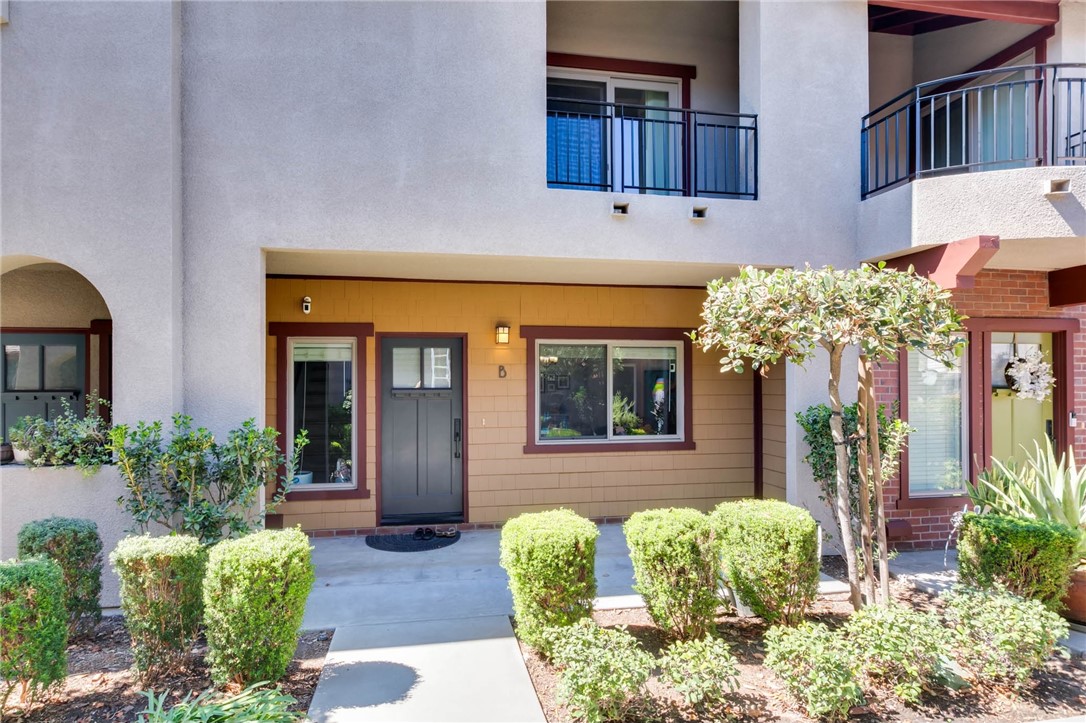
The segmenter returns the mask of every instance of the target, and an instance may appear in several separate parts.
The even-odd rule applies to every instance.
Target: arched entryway
[[[6,440],[8,430],[21,416],[38,415],[51,418],[60,413],[65,402],[80,413],[85,412],[88,398],[110,399],[112,394],[112,317],[102,294],[79,272],[65,265],[44,259],[18,265],[5,263],[6,270],[0,277],[0,404],[0,427]]]

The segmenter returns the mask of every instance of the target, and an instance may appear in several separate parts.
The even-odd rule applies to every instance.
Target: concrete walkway
[[[306,629],[336,628],[326,663],[308,714],[313,723],[348,723],[374,721],[545,721],[508,618],[512,611],[512,599],[499,558],[500,531],[465,532],[455,545],[425,553],[392,553],[366,547],[364,538],[314,539],[317,581],[308,602],[303,625]],[[597,545],[597,609],[641,606],[644,602],[633,591],[633,569],[620,525],[603,525]]]
[[[958,580],[956,551],[951,550],[944,559],[944,550],[931,550],[929,551],[903,552],[890,562],[890,572],[896,578],[909,581],[918,588],[929,593],[938,594],[950,589]],[[1076,625],[1061,643],[1074,657],[1086,658],[1086,632]]]

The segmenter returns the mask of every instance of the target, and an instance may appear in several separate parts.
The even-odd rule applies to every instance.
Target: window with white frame
[[[962,356],[951,359],[949,364],[911,348],[907,353],[908,423],[915,429],[908,437],[909,496],[913,497],[953,495],[963,493],[969,468],[968,449],[968,366]]]
[[[536,439],[539,444],[593,442],[681,441],[684,437],[683,420],[683,343],[678,341],[642,341],[538,340],[537,345]]]
[[[292,445],[295,435],[301,430],[306,430],[309,442],[302,451],[292,492],[353,488],[357,485],[357,469],[354,463],[357,414],[352,393],[356,385],[357,361],[356,339],[291,338],[288,343],[288,368],[292,376],[288,379],[287,400],[287,443]]]

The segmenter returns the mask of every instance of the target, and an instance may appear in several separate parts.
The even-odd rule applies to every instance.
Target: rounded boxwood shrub
[[[712,533],[707,516],[697,510],[685,508],[673,508],[637,512],[625,523],[624,529],[636,580],[635,590],[644,598],[649,614],[663,631],[685,640],[700,638],[714,629],[718,602],[716,586],[717,570]]]
[[[31,705],[39,693],[54,683],[66,679],[67,615],[64,603],[65,593],[62,569],[54,561],[41,557],[0,562],[0,718],[7,699],[18,688],[21,701],[27,706]]]
[[[1045,607],[1040,601],[1023,598],[1002,590],[982,591],[966,588],[959,588],[944,596],[946,601],[945,617],[955,639],[960,662],[980,680],[1008,681],[1014,684],[1023,684],[1052,654],[1058,641],[1068,633],[1068,624],[1059,615]]]
[[[99,598],[101,590],[102,546],[96,523],[86,519],[52,517],[27,523],[18,532],[18,555],[22,558],[43,555],[51,559],[59,565],[63,573],[69,636],[91,631],[102,618]]]
[[[545,653],[549,653],[549,645],[544,632],[547,628],[567,626],[591,614],[593,601],[597,591],[594,570],[596,542],[600,531],[592,522],[567,509],[523,514],[507,522],[502,529],[500,545],[500,561],[509,578],[509,586],[512,593],[517,631],[522,640]]]
[[[769,623],[795,624],[801,620],[807,608],[816,596],[819,578],[818,537],[817,524],[808,511],[778,500],[741,500],[719,504],[710,516],[710,521],[718,546],[722,575],[742,603]]]
[[[964,585],[980,588],[1003,587],[1014,594],[1039,600],[1050,609],[1058,611],[1069,586],[1071,574],[1079,560],[1077,549],[1079,531],[1058,523],[993,514],[967,513],[963,518],[958,541],[959,576]]]
[[[121,605],[132,642],[135,666],[144,678],[172,671],[187,658],[199,629],[202,613],[201,588],[207,561],[207,550],[194,536],[170,536],[161,537],[135,536],[122,539],[110,556],[110,561],[121,581]]]
[[[211,549],[203,590],[208,657],[212,678],[219,684],[234,682],[242,685],[262,681],[274,682],[283,676],[294,655],[307,599],[315,579],[309,540],[303,531],[296,529],[266,530],[237,539],[220,542]]]

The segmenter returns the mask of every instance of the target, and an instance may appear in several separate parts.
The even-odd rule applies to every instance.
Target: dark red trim
[[[381,482],[382,466],[382,403],[383,399],[382,386],[382,344],[385,338],[458,338],[462,340],[461,352],[462,382],[461,396],[463,405],[462,414],[462,431],[463,437],[462,460],[462,512],[464,525],[469,523],[469,452],[470,448],[469,429],[468,358],[468,334],[463,332],[446,333],[438,332],[378,332],[376,336],[375,351],[375,395],[376,399],[375,444],[375,478],[376,520],[380,523],[382,519],[382,486]]]
[[[366,356],[366,339],[374,334],[373,323],[269,322],[268,335],[276,337],[276,427],[280,433],[280,440],[284,450],[289,441],[286,437],[287,423],[287,366],[287,353],[288,339],[295,337],[351,337],[355,339],[357,352],[357,367],[356,374],[361,392],[366,390],[367,371]],[[357,425],[353,426],[355,454],[356,488],[347,490],[322,490],[290,492],[285,496],[287,502],[369,498],[370,493],[366,485],[367,466],[366,461],[367,394],[363,393],[355,395]]]
[[[1086,265],[1072,267],[1048,272],[1049,300],[1049,306],[1053,307],[1086,304]]]
[[[410,283],[467,284],[481,284],[535,286],[588,287],[611,288],[649,288],[653,289],[704,290],[705,286],[625,284],[587,283],[490,280],[470,280],[380,277],[330,275],[267,274],[265,279],[303,279],[372,282]]]
[[[108,319],[91,321],[90,328],[91,334],[99,336],[98,361],[98,384],[97,388],[99,399],[112,401],[112,321]],[[99,413],[108,421],[112,421],[112,407],[108,405],[100,405]]]
[[[764,498],[764,447],[763,380],[760,372],[753,372],[753,426],[754,478],[754,497],[758,499]]]
[[[996,69],[1008,63],[1031,49],[1034,50],[1034,64],[1042,64],[1047,62],[1047,40],[1055,35],[1055,25],[1050,25],[1041,28],[961,73],[965,74]],[[962,80],[945,83],[928,93],[932,95],[954,91],[965,86],[971,80]]]
[[[526,325],[520,327],[520,336],[527,341],[527,395],[526,422],[527,442],[523,449],[525,454],[573,454],[580,453],[684,451],[696,449],[693,432],[693,404],[692,344],[686,329],[672,328],[542,326]],[[538,362],[535,346],[539,339],[565,339],[615,341],[678,341],[683,343],[683,415],[684,441],[631,443],[617,442],[554,444],[540,444],[536,437],[536,422],[535,418]]]
[[[983,235],[925,248],[887,261],[888,267],[903,271],[912,266],[916,274],[930,279],[945,289],[973,288],[975,276],[995,254],[1000,246],[999,237]]]
[[[0,327],[0,333],[7,334],[80,334],[86,336],[94,332],[89,328],[49,327]]]
[[[1026,24],[1053,25],[1059,21],[1059,0],[874,0],[869,4],[878,6],[920,11],[948,15]]]
[[[547,66],[587,70],[676,78],[681,79],[682,108],[691,108],[691,81],[697,77],[697,66],[582,55],[552,52],[547,52]]]

